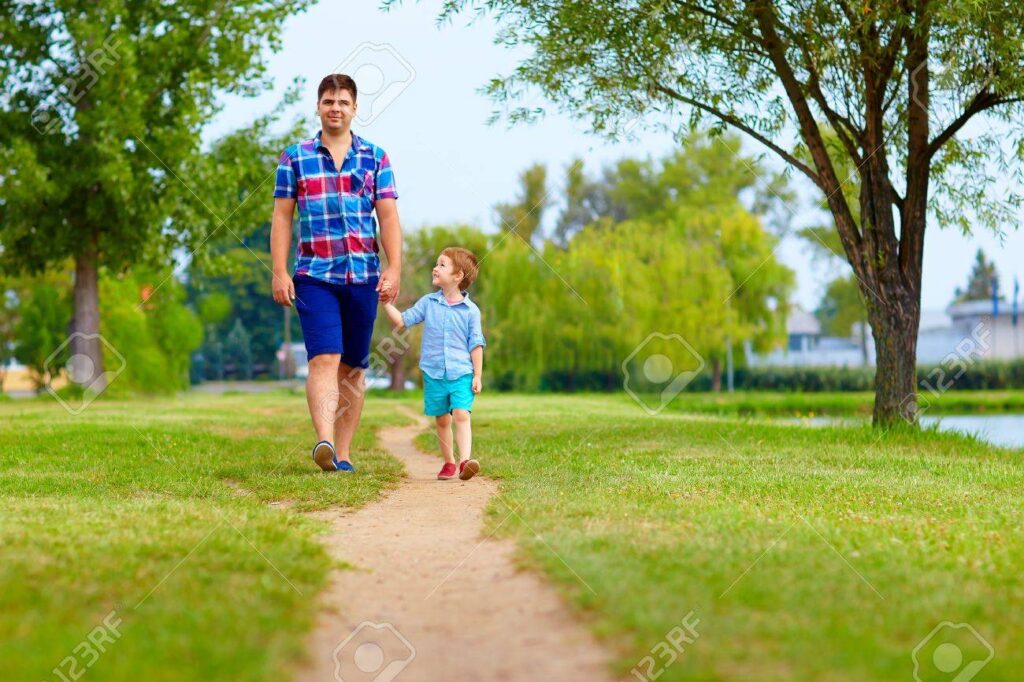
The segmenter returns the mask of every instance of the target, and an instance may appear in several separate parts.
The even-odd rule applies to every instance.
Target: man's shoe
[[[333,461],[336,470],[351,473],[355,471],[353,464],[349,461],[345,460],[337,460],[336,457]]]
[[[456,467],[455,463],[449,463],[445,462],[437,476],[438,480],[449,480],[455,478],[456,474]]]
[[[323,440],[315,445],[312,452],[312,457],[316,464],[324,471],[335,471],[337,468],[335,464],[336,456],[336,452],[333,445],[329,441]]]
[[[480,465],[478,461],[474,459],[470,459],[468,460],[464,460],[459,463],[459,478],[462,480],[468,480],[478,473],[480,470]]]

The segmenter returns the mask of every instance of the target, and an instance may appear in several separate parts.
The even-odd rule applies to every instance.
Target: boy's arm
[[[384,304],[384,308],[387,315],[396,330],[402,330],[405,326],[404,321],[401,313],[392,303],[388,302]]]
[[[470,351],[470,355],[473,367],[473,372],[472,389],[474,393],[479,393],[482,389],[482,376],[483,354],[484,346],[478,345]]]
[[[414,305],[403,313],[396,308],[390,301],[384,303],[385,312],[396,330],[414,326],[424,321],[425,315],[425,311],[426,297],[421,297]],[[385,295],[389,293],[388,287],[381,291],[381,300],[386,301]]]

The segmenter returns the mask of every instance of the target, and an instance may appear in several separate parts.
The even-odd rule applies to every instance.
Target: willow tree
[[[1022,156],[1020,104],[1024,88],[1024,5],[1003,0],[805,0],[798,2],[759,0],[547,0],[447,0],[442,15],[445,19],[464,11],[491,13],[500,23],[499,43],[528,52],[512,73],[494,79],[487,89],[498,101],[515,104],[532,87],[569,112],[590,121],[596,131],[615,135],[625,122],[682,115],[690,125],[712,122],[719,130],[733,128],[754,139],[807,178],[823,193],[867,309],[875,340],[877,363],[874,424],[885,426],[902,419],[916,421],[915,367],[925,229],[929,219],[994,227],[1009,222],[1021,198],[1019,187],[998,186],[992,177]],[[823,130],[832,128],[856,170],[858,214],[843,191],[842,161],[824,143]],[[529,120],[537,109],[512,109],[511,120]],[[977,118],[996,127],[971,125]]]
[[[257,190],[255,165],[264,159],[250,150],[212,175],[200,147],[202,130],[218,110],[218,97],[224,94],[255,95],[268,85],[264,69],[270,50],[280,47],[281,23],[290,15],[309,6],[313,0],[101,0],[0,0],[0,80],[3,84],[0,112],[0,265],[6,271],[42,272],[69,259],[74,262],[73,352],[97,379],[103,377],[103,347],[100,340],[99,271],[103,266],[118,272],[145,258],[169,258],[174,249],[199,246],[231,218],[244,224],[240,208],[249,191]],[[266,117],[253,127],[254,133],[270,120]]]

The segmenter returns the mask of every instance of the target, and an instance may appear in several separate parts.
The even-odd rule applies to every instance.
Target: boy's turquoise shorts
[[[475,396],[472,390],[472,374],[466,374],[453,380],[432,378],[424,372],[423,376],[424,386],[424,415],[429,416],[439,416],[450,413],[455,409],[463,409],[471,412]]]

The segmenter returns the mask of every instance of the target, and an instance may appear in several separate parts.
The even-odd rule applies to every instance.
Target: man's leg
[[[339,461],[350,461],[351,442],[358,426],[363,406],[365,386],[364,381],[365,367],[369,366],[371,338],[379,300],[374,283],[345,285],[340,288],[339,300],[343,351],[336,378],[339,399],[338,414],[334,425],[336,450]]]
[[[336,373],[336,393],[339,397],[336,409],[336,416],[333,426],[338,461],[350,461],[350,453],[351,443],[358,426],[363,406],[365,389],[364,376],[365,370],[357,367],[353,367],[339,361]]]
[[[316,433],[317,441],[325,440],[334,441],[334,419],[338,410],[339,396],[337,377],[339,372],[340,354],[321,354],[310,358],[306,386],[307,403]]]

